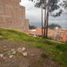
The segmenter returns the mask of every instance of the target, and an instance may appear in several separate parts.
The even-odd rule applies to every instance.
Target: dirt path
[[[55,62],[49,59],[47,57],[45,59],[42,58],[42,56],[41,56],[43,52],[42,52],[43,51],[37,48],[30,47],[26,44],[21,42],[13,42],[13,41],[8,41],[8,40],[0,40],[0,67],[61,67]],[[25,52],[26,56],[23,55],[23,52]],[[22,47],[22,50],[21,50]],[[24,48],[25,48],[25,49]],[[24,49],[24,50],[23,49]],[[22,50],[23,50],[23,51]],[[12,54],[13,53],[13,54]]]

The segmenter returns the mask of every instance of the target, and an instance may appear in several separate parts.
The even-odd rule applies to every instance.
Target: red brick
[[[19,5],[20,0],[0,0],[0,27],[3,28],[14,29],[19,30],[24,32],[28,31],[28,24],[29,24],[25,16],[25,7]]]

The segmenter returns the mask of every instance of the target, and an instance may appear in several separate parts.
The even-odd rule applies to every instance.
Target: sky
[[[29,19],[29,23],[32,25],[34,25],[40,27],[41,25],[41,9],[39,8],[34,7],[35,2],[34,4],[33,2],[26,0],[21,0],[20,5],[25,6],[26,12],[26,18]],[[53,23],[61,25],[63,28],[67,29],[67,11],[66,10],[60,15],[62,16],[56,17],[49,16],[49,24]],[[36,1],[37,0],[35,0],[35,1]],[[62,0],[61,1],[62,3]]]

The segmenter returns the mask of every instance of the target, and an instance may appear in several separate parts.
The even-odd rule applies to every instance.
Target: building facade
[[[64,29],[57,29],[59,30],[53,29],[48,29],[48,38],[50,38],[54,40],[63,42],[67,42],[67,28],[66,30]],[[38,36],[42,36],[42,29],[40,28],[35,28],[37,29],[33,29],[29,30],[29,34],[35,36],[33,35]]]
[[[0,28],[5,28],[17,30],[24,32],[27,32],[28,30],[28,25],[29,27],[28,23],[29,25],[28,20],[27,18],[26,20],[25,13],[25,7],[19,5],[19,2],[22,0],[0,0]]]

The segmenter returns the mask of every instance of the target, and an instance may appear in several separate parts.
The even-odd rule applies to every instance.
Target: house
[[[67,42],[67,30],[62,30],[61,33],[61,41]]]
[[[66,42],[67,40],[67,30],[59,29],[48,29],[48,37],[55,40],[60,41]],[[31,30],[30,29],[29,34],[38,36],[42,36],[42,29],[41,28],[40,28],[33,29],[36,31]]]

